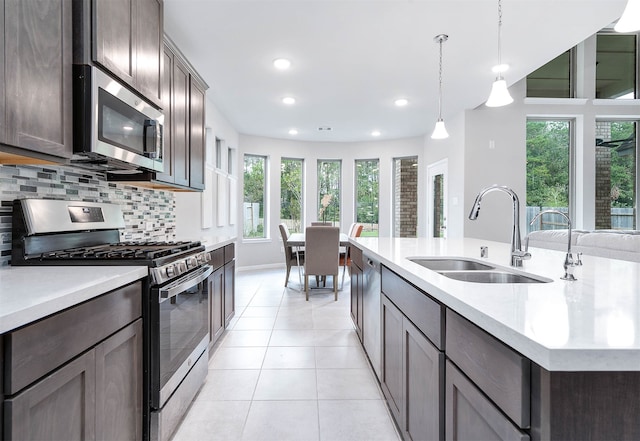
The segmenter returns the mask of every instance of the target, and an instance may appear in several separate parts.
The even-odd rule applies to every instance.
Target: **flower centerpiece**
[[[332,195],[330,194],[326,194],[322,197],[321,202],[321,206],[322,206],[319,211],[319,218],[321,218],[323,223],[326,221],[326,211],[327,207],[331,204],[332,199]]]

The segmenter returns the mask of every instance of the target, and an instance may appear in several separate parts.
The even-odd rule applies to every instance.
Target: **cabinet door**
[[[168,47],[164,46],[163,55],[162,96],[162,107],[164,116],[163,139],[163,162],[164,172],[157,174],[157,179],[162,181],[171,183],[175,182],[174,171],[174,158],[172,122],[173,90],[173,84],[174,56],[172,52]]]
[[[356,332],[361,342],[363,341],[363,296],[362,298],[363,290],[363,271],[352,260],[351,265],[351,273],[350,277],[351,283],[351,317],[353,322],[356,327]]]
[[[189,187],[196,189],[204,189],[205,169],[206,160],[205,141],[205,87],[195,77],[191,76],[190,87],[190,147],[189,158],[190,162],[189,171]]]
[[[445,432],[447,441],[474,441],[478,440],[493,441],[526,441],[530,439],[528,435],[520,431],[507,417],[502,414],[490,400],[449,361],[446,361],[446,425]]]
[[[137,0],[138,6],[137,50],[136,55],[136,88],[142,94],[157,105],[162,105],[164,100],[161,80],[162,76],[163,54],[163,0]]]
[[[7,440],[62,440],[69,441],[94,439],[96,414],[95,413],[96,400],[95,391],[95,353],[92,349],[12,398],[5,401],[5,435]]]
[[[93,0],[92,35],[94,61],[99,63],[123,81],[133,86],[135,85],[137,36],[136,28],[138,9],[135,0]]]
[[[443,379],[445,354],[436,349],[429,341],[408,319],[404,318],[403,324],[404,354],[404,380],[406,395],[404,416],[401,428],[404,434],[404,439],[411,440],[444,440],[444,383]]]
[[[64,0],[39,1],[5,0],[4,20],[5,56],[3,60],[5,83],[0,84],[6,96],[6,143],[37,152],[68,158],[72,156],[72,19],[71,2]]]
[[[382,372],[381,385],[389,406],[396,421],[402,421],[404,395],[403,390],[403,365],[402,361],[403,349],[403,315],[386,296],[382,296]]]
[[[225,328],[228,326],[235,313],[235,259],[230,262],[225,264],[224,269],[224,304]]]
[[[96,416],[96,440],[142,440],[143,393],[142,334],[142,318],[134,322],[97,346],[95,350],[96,356]]]
[[[208,279],[208,284],[210,304],[209,312],[210,314],[210,347],[217,341],[224,331],[225,320],[224,315],[224,267],[221,267],[213,272]]]
[[[185,64],[177,56],[174,57],[173,74],[173,92],[172,119],[173,145],[173,174],[175,183],[180,185],[189,186],[189,90],[190,74]]]

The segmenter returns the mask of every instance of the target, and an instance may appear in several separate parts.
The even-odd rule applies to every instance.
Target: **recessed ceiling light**
[[[401,99],[396,99],[394,103],[395,103],[395,105],[399,107],[403,107],[407,105],[408,104],[408,100],[404,98],[399,98]]]
[[[283,103],[289,105],[291,105],[295,103],[296,102],[295,98],[291,97],[284,97],[282,100]]]
[[[320,126],[319,128],[318,126],[318,131],[332,131],[332,127],[326,126]]]
[[[375,130],[371,132],[371,136],[378,137],[381,135],[381,132],[377,130]]]
[[[284,70],[288,69],[291,65],[291,61],[287,59],[283,58],[278,58],[273,61],[273,63],[274,67],[280,70]]]
[[[288,131],[288,133],[291,135],[296,135],[298,134],[298,130],[294,128],[293,128]]]

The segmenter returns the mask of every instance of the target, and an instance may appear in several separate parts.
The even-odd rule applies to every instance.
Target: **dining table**
[[[291,246],[294,251],[295,251],[299,275],[299,280],[302,287],[302,276],[300,262],[299,253],[305,245],[305,233],[303,232],[301,233],[292,233],[286,241],[286,245]],[[339,246],[345,248],[345,256],[348,251],[349,243],[349,236],[344,233],[340,233],[339,238]],[[344,273],[348,269],[346,268],[348,259],[345,258],[343,264],[343,280],[344,278]],[[340,288],[342,290],[342,282]]]

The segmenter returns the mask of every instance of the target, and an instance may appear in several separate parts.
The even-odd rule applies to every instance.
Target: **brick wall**
[[[62,199],[112,203],[120,204],[127,227],[121,232],[121,239],[129,241],[164,240],[175,240],[175,201],[173,193],[106,182],[103,174],[69,167],[51,166],[0,166],[0,266],[9,265],[11,250],[12,206],[13,199],[26,198],[39,198]]]
[[[418,200],[417,188],[418,180],[418,175],[417,158],[404,158],[395,160],[394,193],[394,236],[399,237],[417,237]]]

